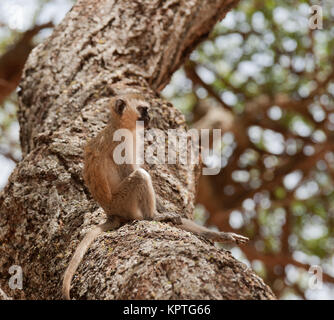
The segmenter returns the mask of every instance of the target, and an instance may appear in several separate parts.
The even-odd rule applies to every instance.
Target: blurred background
[[[211,147],[222,156],[205,159],[206,166],[218,165],[222,168],[218,176],[201,176],[196,209],[196,221],[227,231],[233,231],[251,237],[250,245],[230,249],[234,256],[251,266],[273,290],[280,299],[334,299],[334,49],[334,0],[315,1],[289,0],[242,0],[237,8],[229,13],[223,21],[217,24],[210,36],[195,50],[182,68],[175,73],[170,83],[162,94],[184,113],[190,127],[220,129],[224,133],[220,142]],[[19,125],[16,118],[17,106],[16,90],[24,64],[30,51],[51,33],[54,26],[58,24],[74,2],[70,0],[0,0],[0,190],[4,187],[10,174],[21,157],[19,138]],[[323,13],[322,29],[316,30],[309,29],[310,5],[320,5]],[[314,283],[314,272],[322,278],[322,282]]]

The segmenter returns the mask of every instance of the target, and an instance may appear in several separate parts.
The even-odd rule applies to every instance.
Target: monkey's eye
[[[148,115],[148,111],[147,113],[148,107],[142,106],[138,106],[137,109],[141,116],[142,116]]]
[[[148,107],[143,106],[139,106],[138,105],[137,110],[139,113],[140,114],[138,118],[139,121],[144,121],[144,125],[147,126],[150,120],[150,117],[148,113]]]
[[[126,106],[126,102],[125,101],[121,99],[117,99],[115,102],[114,108],[116,113],[120,115],[122,115]]]

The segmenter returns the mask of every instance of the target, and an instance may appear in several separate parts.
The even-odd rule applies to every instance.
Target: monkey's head
[[[134,129],[137,121],[141,121],[144,123],[144,127],[147,127],[150,121],[150,117],[148,113],[149,105],[147,102],[142,99],[139,99],[137,96],[127,95],[118,98],[113,101],[111,106],[112,118],[113,122],[117,122],[119,126],[123,128]]]

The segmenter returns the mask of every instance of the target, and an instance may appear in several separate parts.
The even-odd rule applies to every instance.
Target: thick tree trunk
[[[86,141],[104,127],[108,118],[108,100],[119,91],[109,88],[114,83],[139,91],[152,101],[153,126],[165,131],[169,128],[186,129],[183,116],[157,94],[167,83],[174,72],[198,43],[237,1],[233,0],[138,0],[130,1],[108,0],[79,0],[50,38],[33,50],[27,62],[21,83],[19,120],[21,128],[21,141],[24,159],[16,168],[0,198],[1,213],[0,220],[1,231],[0,286],[8,294],[16,298],[37,299],[60,299],[62,275],[80,239],[93,225],[104,220],[104,213],[92,199],[82,180],[82,152]],[[73,283],[72,295],[76,298],[131,299],[213,298],[220,299],[269,299],[274,297],[270,289],[255,274],[233,258],[228,251],[216,249],[211,243],[167,224],[143,221],[129,223],[117,230],[101,236],[92,246],[79,268]],[[192,217],[196,184],[200,169],[196,166],[172,165],[156,165],[147,167],[153,179],[159,205],[157,210],[176,212],[185,217]],[[23,291],[8,288],[8,269],[12,264],[21,265],[24,274]]]

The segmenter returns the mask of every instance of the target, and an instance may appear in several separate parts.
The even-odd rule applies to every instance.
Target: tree
[[[82,0],[77,2],[61,24],[56,27],[52,35],[32,52],[25,67],[19,91],[20,106],[19,115],[23,159],[18,165],[1,195],[1,242],[0,273],[2,279],[8,278],[7,270],[13,264],[22,265],[24,277],[23,291],[14,295],[18,298],[35,299],[60,298],[61,277],[83,232],[103,219],[102,211],[91,198],[83,183],[81,175],[83,146],[88,138],[96,134],[106,124],[108,99],[116,93],[109,86],[116,83],[137,88],[152,101],[154,117],[153,125],[165,131],[169,128],[186,129],[182,114],[155,93],[167,84],[170,77],[200,40],[206,37],[212,27],[237,1],[212,0],[208,1],[129,1],[125,2]],[[228,251],[215,249],[212,244],[167,225],[143,221],[128,224],[99,238],[86,256],[78,271],[72,291],[75,298],[102,298],[109,299],[132,298],[187,298],[262,299],[274,298],[273,294],[260,278],[231,256]],[[166,210],[191,218],[193,213],[196,182],[200,167],[177,164],[169,167],[155,166],[147,168],[152,176],[157,195]],[[1,280],[1,288],[9,290],[6,281]]]

